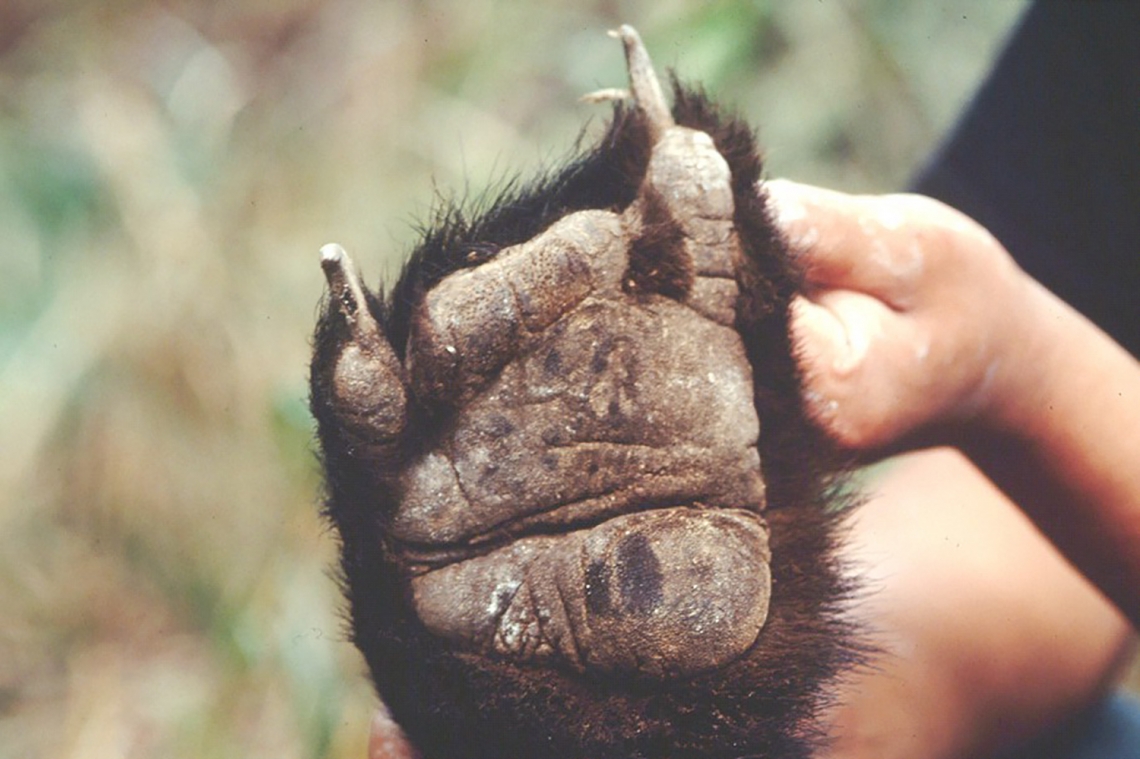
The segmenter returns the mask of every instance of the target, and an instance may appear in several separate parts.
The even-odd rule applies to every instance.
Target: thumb
[[[799,296],[792,303],[791,330],[805,384],[805,402],[809,413],[839,444],[852,449],[860,449],[883,443],[887,415],[881,401],[891,388],[878,385],[889,382],[889,377],[876,370],[873,354],[881,352],[887,322],[891,317],[889,307],[871,296],[848,291],[830,291],[813,300]]]

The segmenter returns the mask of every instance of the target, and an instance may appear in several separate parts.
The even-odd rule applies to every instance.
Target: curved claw
[[[325,274],[332,298],[349,326],[355,340],[362,342],[370,342],[380,336],[379,326],[368,310],[362,286],[352,260],[343,247],[336,243],[328,243],[320,248],[321,266]]]
[[[647,117],[655,140],[666,130],[675,123],[647,51],[637,31],[631,25],[622,25],[617,31],[610,31],[610,35],[621,40],[625,50],[632,94],[635,102]]]
[[[363,288],[353,262],[341,245],[330,243],[321,247],[321,265],[329,285],[331,300],[330,308],[336,308],[344,318],[350,334],[332,365],[331,404],[345,429],[356,441],[362,453],[386,454],[398,441],[407,421],[407,398],[401,365],[379,325],[369,310]]]

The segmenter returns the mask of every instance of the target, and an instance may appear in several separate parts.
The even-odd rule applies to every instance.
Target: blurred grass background
[[[638,25],[659,67],[673,66],[743,112],[760,129],[773,173],[852,190],[881,191],[901,187],[962,105],[1022,8],[1022,2],[898,3],[889,0],[796,2],[585,0],[572,4],[483,0],[402,2],[263,0],[230,4],[191,0],[5,0],[0,12],[0,757],[363,757],[372,699],[354,648],[344,642],[337,591],[328,573],[335,546],[316,516],[319,488],[306,403],[308,340],[322,286],[316,249],[334,239],[353,252],[370,282],[393,278],[439,188],[477,191],[496,178],[556,161],[586,123],[598,128],[605,110],[576,102],[585,91],[626,83],[620,46],[603,33],[623,21]]]

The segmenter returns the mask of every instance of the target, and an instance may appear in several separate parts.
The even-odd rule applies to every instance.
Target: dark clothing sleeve
[[[1082,312],[1135,355],[1140,355],[1140,3],[1127,1],[1039,2],[1030,8],[1012,34],[1007,47],[956,127],[913,184],[915,190],[942,200],[980,221],[1001,241],[1030,275]]]

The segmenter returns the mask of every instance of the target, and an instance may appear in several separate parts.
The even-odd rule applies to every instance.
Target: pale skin
[[[992,236],[965,216],[937,202],[917,196],[856,197],[787,182],[769,185],[784,227],[793,241],[812,242],[807,268],[813,288],[799,303],[794,328],[803,348],[809,391],[817,416],[840,442],[859,451],[900,447],[916,441],[958,445],[984,473],[1008,494],[1057,546],[1136,625],[1140,619],[1140,447],[1140,363],[1096,327],[1025,274]]]
[[[918,446],[955,445],[967,456],[945,449],[904,456],[874,483],[875,497],[853,518],[847,556],[870,574],[872,591],[852,612],[869,623],[884,655],[842,683],[839,706],[827,716],[836,759],[982,756],[1017,744],[1090,702],[1108,683],[1128,649],[1129,625],[1140,617],[1140,436],[1140,364],[1093,325],[1030,279],[984,229],[941,203],[916,196],[851,196],[785,181],[767,183],[779,224],[804,258],[810,289],[796,304],[793,322],[814,414],[841,443],[871,456]],[[388,718],[379,714],[373,725],[369,759],[409,759],[417,755]],[[1033,524],[1048,536],[1060,554],[1033,529]]]
[[[1015,746],[1084,706],[1106,685],[1128,648],[1128,623],[1032,529],[1029,519],[1134,622],[1140,617],[1139,584],[1140,478],[1133,463],[1140,457],[1140,365],[1094,326],[1027,276],[988,232],[956,211],[927,198],[912,196],[855,197],[784,181],[768,185],[784,231],[804,253],[810,286],[794,320],[813,409],[834,436],[850,448],[871,452],[931,443],[958,445],[970,459],[944,449],[905,457],[877,483],[878,496],[856,515],[848,551],[883,588],[856,611],[878,629],[885,652],[875,671],[856,673],[845,689],[843,703],[832,714],[833,757],[949,757],[987,755]]]

